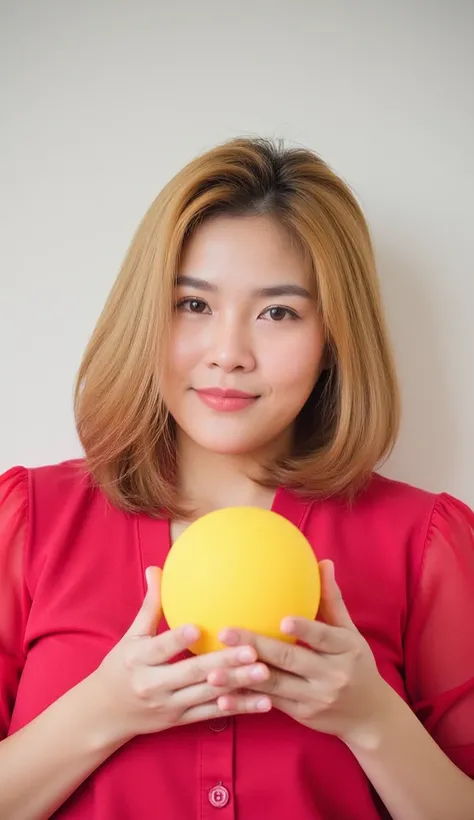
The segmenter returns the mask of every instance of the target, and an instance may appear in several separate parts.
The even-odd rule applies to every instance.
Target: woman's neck
[[[197,445],[181,432],[178,436],[179,468],[179,483],[181,495],[186,505],[196,511],[194,517],[198,517],[214,510],[230,506],[257,506],[269,509],[272,505],[275,493],[274,489],[261,486],[256,480],[261,469],[260,465],[277,451],[275,446],[263,452],[249,456],[239,456],[217,453],[205,450]],[[283,446],[280,441],[278,451],[282,452]]]

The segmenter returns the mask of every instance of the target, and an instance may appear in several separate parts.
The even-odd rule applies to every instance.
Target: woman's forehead
[[[206,281],[210,287],[222,288],[238,282],[254,289],[282,286],[290,284],[305,287],[309,284],[309,266],[302,253],[290,237],[288,231],[273,218],[266,216],[238,217],[220,216],[203,224],[187,242],[179,268],[178,275],[190,279]]]

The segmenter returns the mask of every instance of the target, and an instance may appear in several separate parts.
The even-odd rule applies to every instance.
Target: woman
[[[190,820],[196,818],[367,820],[469,820],[474,816],[474,516],[462,503],[446,495],[436,496],[380,477],[373,471],[395,442],[399,415],[396,380],[380,303],[369,233],[359,207],[343,182],[313,153],[240,138],[192,161],[165,187],[144,218],[86,352],[78,378],[75,416],[86,459],[32,470],[16,467],[1,478],[0,761],[0,816],[9,820],[35,820],[48,817],[95,820]],[[294,645],[241,631],[236,624],[222,624],[222,651],[196,658],[189,650],[199,634],[197,624],[169,631],[160,613],[160,569],[172,542],[197,516],[228,505],[251,505],[278,511],[303,530],[321,561],[323,596],[320,619],[312,622],[287,616],[280,627],[300,640]]]

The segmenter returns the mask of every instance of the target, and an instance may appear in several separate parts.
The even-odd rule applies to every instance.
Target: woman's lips
[[[214,410],[221,412],[234,412],[248,408],[258,399],[258,395],[254,395],[236,390],[228,390],[216,388],[205,388],[195,391],[198,396],[204,404]]]

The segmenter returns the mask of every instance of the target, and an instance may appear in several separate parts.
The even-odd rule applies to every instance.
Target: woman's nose
[[[244,322],[235,318],[229,318],[216,322],[209,350],[209,365],[220,368],[227,372],[239,369],[249,372],[255,368],[255,361],[251,333],[245,326]]]

